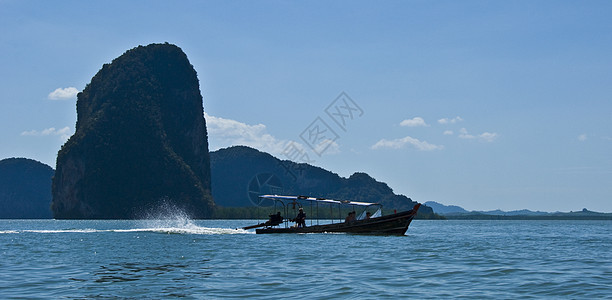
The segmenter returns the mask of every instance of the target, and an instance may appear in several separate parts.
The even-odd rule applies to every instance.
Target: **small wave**
[[[56,230],[23,230],[20,232],[29,233],[91,233],[100,232],[100,230],[92,229],[60,229]]]

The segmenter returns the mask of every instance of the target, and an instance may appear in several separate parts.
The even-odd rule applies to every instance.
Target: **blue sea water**
[[[130,221],[0,220],[0,298],[55,299],[139,298],[148,299],[175,298],[199,299],[251,297],[256,298],[299,298],[318,299],[341,298],[493,298],[612,299],[612,221],[434,221],[414,220],[405,236],[366,236],[343,234],[298,234],[262,235],[235,228],[253,224],[250,220],[193,220],[177,219]]]

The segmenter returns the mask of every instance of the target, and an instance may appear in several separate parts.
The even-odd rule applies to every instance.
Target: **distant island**
[[[509,211],[507,212],[499,210],[487,211],[468,211],[458,206],[451,205],[447,206],[433,201],[429,201],[424,203],[431,207],[435,213],[443,216],[447,219],[466,220],[612,220],[612,213],[606,213],[590,211],[585,208],[580,211],[572,212],[547,212],[524,210]]]
[[[0,219],[31,219],[52,218],[52,212],[50,208],[51,202],[51,182],[54,172],[51,167],[35,160],[23,158],[9,158],[0,160]]]

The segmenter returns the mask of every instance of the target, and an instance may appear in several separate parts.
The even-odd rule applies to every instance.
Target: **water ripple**
[[[579,222],[531,221],[527,222],[447,221],[414,221],[406,237],[363,236],[339,234],[283,235],[256,235],[251,231],[232,229],[248,225],[252,221],[124,221],[0,221],[0,298],[184,298],[191,299],[297,297],[317,299],[342,298],[504,298],[567,298],[594,299],[611,298],[610,281],[612,277],[612,238],[609,234],[612,222]]]

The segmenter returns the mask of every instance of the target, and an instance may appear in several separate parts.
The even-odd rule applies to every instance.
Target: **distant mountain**
[[[550,213],[538,211],[532,211],[524,209],[523,210],[509,211],[496,210],[488,211],[468,211],[463,208],[459,206],[451,205],[446,205],[442,204],[433,201],[429,201],[424,203],[429,206],[433,209],[435,213],[443,215],[464,215],[477,214],[499,216],[538,216],[549,215]]]
[[[551,214],[547,212],[535,211],[527,210],[527,209],[511,211],[504,211],[497,209],[499,210],[485,211],[476,211],[476,212],[489,215],[511,216],[539,216],[548,215]]]
[[[259,194],[275,194],[304,195],[338,199],[382,203],[385,209],[407,210],[412,208],[416,203],[406,196],[394,194],[392,189],[386,184],[378,181],[364,173],[355,173],[348,178],[343,178],[336,174],[318,167],[276,158],[269,154],[244,146],[236,146],[211,152],[212,193],[217,205],[229,207],[242,207],[258,205]],[[433,215],[433,210],[427,206],[421,206],[419,212],[422,216]]]
[[[537,211],[524,210],[506,211],[499,210],[485,211],[468,211],[458,206],[447,206],[433,201],[429,201],[424,203],[433,208],[434,212],[441,215],[449,219],[467,219],[490,220],[523,220],[538,219],[583,220],[589,220],[593,219],[598,220],[612,220],[612,213],[602,213],[590,211],[585,208],[582,211],[566,213],[562,212],[557,212],[553,213]]]
[[[443,215],[445,214],[454,213],[467,213],[469,212],[461,207],[453,205],[444,205],[434,201],[428,201],[424,203],[424,204],[432,208],[435,213]]]
[[[23,158],[8,158],[0,161],[0,218],[5,219],[27,219],[52,218],[52,212],[50,208],[51,202],[51,180],[55,171],[49,166],[34,160]]]
[[[178,208],[194,218],[211,217],[214,206],[210,190],[210,169],[207,130],[203,113],[203,103],[196,72],[183,51],[177,46],[166,43],[141,46],[129,50],[109,64],[105,64],[77,97],[77,115],[76,132],[62,147],[57,156],[57,168],[53,183],[53,200],[52,209],[56,219],[129,219],[146,217],[147,213],[163,205],[170,205]]]

